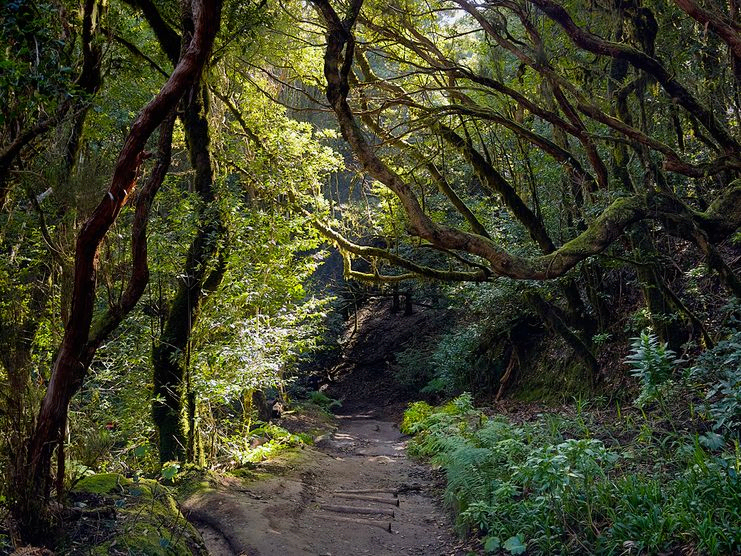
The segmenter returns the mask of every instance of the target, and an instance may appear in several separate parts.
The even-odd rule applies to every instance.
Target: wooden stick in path
[[[398,496],[398,489],[357,489],[353,490],[349,489],[347,490],[337,490],[332,492],[339,495],[340,493],[347,494],[373,494],[386,493],[394,495],[395,497]]]
[[[320,508],[327,511],[342,513],[367,514],[376,515],[387,515],[394,518],[395,514],[393,509],[381,508],[367,508],[351,506],[333,505],[321,505]]]
[[[378,527],[390,533],[392,533],[391,522],[384,522],[361,519],[344,517],[340,516],[330,515],[325,516],[326,517],[336,521],[365,525],[371,526]]]
[[[336,492],[335,495],[339,497],[355,500],[359,500],[393,505],[398,507],[400,503],[399,498],[393,498],[393,499],[378,497],[355,494],[343,492]]]

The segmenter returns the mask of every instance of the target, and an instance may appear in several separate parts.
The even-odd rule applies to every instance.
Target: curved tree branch
[[[53,447],[66,417],[67,407],[72,397],[81,387],[87,368],[84,364],[85,348],[89,338],[95,299],[97,253],[102,241],[135,187],[141,164],[148,155],[144,150],[146,142],[152,133],[175,107],[188,87],[197,82],[211,50],[220,22],[221,0],[195,0],[194,10],[197,15],[196,29],[192,40],[170,77],[158,94],[140,113],[134,122],[122,148],[107,193],[81,228],[77,239],[71,315],[57,356],[54,362],[48,387],[40,408],[35,429],[30,441],[27,455],[29,484],[26,492],[25,511],[19,510],[26,528],[33,528],[43,517],[43,502]]]
[[[311,222],[317,230],[327,238],[335,242],[343,252],[350,253],[364,258],[385,260],[396,266],[409,270],[411,274],[393,276],[389,275],[384,276],[377,274],[360,273],[352,269],[347,261],[345,267],[345,273],[350,277],[361,279],[367,281],[399,281],[416,276],[421,276],[449,282],[461,281],[482,282],[490,280],[492,276],[488,269],[479,267],[478,271],[460,271],[442,270],[418,264],[385,249],[369,246],[364,246],[353,243],[336,231],[314,218]],[[471,264],[469,260],[465,264]]]
[[[580,235],[549,254],[530,258],[515,255],[503,249],[490,239],[433,222],[424,212],[413,190],[403,179],[380,160],[364,136],[347,101],[349,86],[346,69],[353,56],[351,29],[340,19],[327,0],[312,0],[327,24],[327,45],[325,55],[324,71],[327,82],[327,97],[335,113],[342,133],[366,172],[387,187],[397,195],[408,217],[412,233],[441,248],[464,251],[487,260],[493,273],[518,279],[544,280],[562,276],[580,262],[607,249],[631,224],[644,219],[658,219],[670,226],[669,233],[682,235],[681,227],[692,217],[677,199],[668,195],[652,192],[618,199],[606,208]],[[741,216],[734,224],[737,228],[741,220]]]

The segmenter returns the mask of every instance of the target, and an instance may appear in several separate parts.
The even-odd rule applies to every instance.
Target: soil
[[[453,311],[415,305],[412,314],[406,315],[403,311],[392,313],[392,300],[388,298],[374,298],[360,308],[350,320],[341,339],[342,351],[338,361],[328,372],[330,382],[325,385],[327,395],[343,401],[343,406],[337,411],[371,411],[389,420],[400,420],[407,403],[419,400],[420,393],[401,386],[396,378],[396,354],[408,348],[423,350],[428,349],[439,335],[447,330],[457,317]]]
[[[438,479],[431,469],[408,459],[405,454],[406,439],[392,422],[377,419],[371,414],[356,414],[340,417],[338,429],[319,441],[315,447],[306,448],[298,457],[283,466],[283,474],[246,483],[237,480],[191,498],[183,506],[189,517],[201,531],[211,555],[279,556],[322,555],[461,555],[469,552],[454,535],[449,515],[439,505]]]
[[[227,479],[212,490],[194,495],[184,503],[184,510],[200,530],[211,555],[278,556],[418,555],[423,556],[470,554],[471,546],[455,537],[450,515],[441,507],[441,477],[429,467],[409,459],[405,450],[408,438],[400,433],[397,424],[408,399],[393,383],[393,353],[439,330],[444,311],[419,308],[411,315],[390,313],[390,299],[377,299],[358,310],[357,323],[352,318],[343,340],[343,354],[338,364],[327,372],[333,379],[326,393],[344,402],[336,419],[337,428],[286,461],[272,462],[272,475],[258,480]],[[282,419],[281,425],[293,430],[312,427],[303,422],[300,412]]]

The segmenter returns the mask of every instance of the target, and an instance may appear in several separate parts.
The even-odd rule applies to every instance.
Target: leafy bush
[[[249,436],[238,435],[230,438],[225,442],[226,451],[230,461],[240,466],[259,462],[274,456],[283,450],[306,443],[308,439],[302,435],[293,434],[281,427],[270,423],[266,423],[250,432]]]
[[[480,534],[486,553],[543,554],[594,553],[598,554],[671,552],[681,550],[711,554],[738,553],[741,549],[741,531],[737,526],[741,517],[741,453],[709,456],[697,441],[687,443],[693,453],[673,460],[656,461],[653,474],[647,474],[644,460],[656,459],[654,454],[638,457],[630,451],[619,452],[595,438],[564,438],[543,416],[536,422],[515,425],[501,417],[489,418],[473,408],[470,395],[464,395],[436,409],[423,402],[412,404],[404,417],[403,430],[416,435],[408,448],[413,455],[427,457],[444,469],[447,479],[445,501],[456,512],[459,531]]]
[[[313,391],[309,393],[309,398],[312,403],[320,407],[326,411],[330,411],[335,408],[338,408],[342,406],[342,402],[336,399],[327,396],[324,392],[320,391]]]
[[[395,355],[396,365],[395,380],[404,389],[411,392],[420,390],[426,386],[429,381],[433,379],[432,370],[430,366],[430,354],[418,346],[412,346],[400,352]]]
[[[424,401],[420,401],[411,404],[404,414],[400,429],[405,434],[414,434],[422,431],[427,418],[432,414],[434,408]]]
[[[430,358],[430,366],[434,377],[423,390],[423,392],[434,393],[442,393],[450,395],[458,394],[470,386],[473,376],[474,365],[471,356],[475,351],[480,341],[481,333],[480,326],[467,326],[453,333],[442,336]]]
[[[691,371],[693,377],[707,383],[707,391],[706,398],[708,411],[714,422],[714,430],[726,434],[738,436],[741,431],[741,331],[736,331],[720,342],[713,348],[704,352],[697,360]]]
[[[641,384],[641,390],[635,404],[640,406],[653,401],[662,401],[667,389],[671,385],[674,372],[683,361],[677,357],[674,351],[668,348],[666,343],[661,343],[655,334],[643,331],[639,337],[634,338],[631,347],[631,352],[625,360],[631,366],[630,374],[638,379]]]

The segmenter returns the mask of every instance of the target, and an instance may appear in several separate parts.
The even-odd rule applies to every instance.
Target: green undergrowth
[[[88,476],[79,481],[70,494],[70,501],[75,511],[79,513],[76,520],[69,520],[66,526],[66,534],[59,553],[72,554],[179,556],[207,555],[199,534],[181,513],[169,489],[150,479],[130,479],[118,474],[108,473]]]
[[[677,553],[722,554],[741,553],[741,455],[738,442],[712,443],[714,437],[664,429],[666,423],[640,411],[613,411],[598,418],[579,404],[574,415],[539,414],[526,423],[514,423],[501,416],[490,416],[473,407],[471,395],[465,394],[444,405],[434,408],[423,402],[413,403],[405,414],[401,430],[415,437],[408,447],[411,455],[429,460],[443,469],[447,478],[445,501],[455,512],[458,531],[478,535],[487,554],[640,554]]]
[[[297,464],[306,452],[301,449],[314,443],[314,438],[330,429],[331,418],[322,407],[308,404],[297,411],[287,412],[279,425],[275,423],[259,423],[246,434],[235,434],[222,444],[221,464],[209,469],[179,462],[165,462],[158,474],[159,481],[138,476],[130,478],[114,473],[89,474],[77,481],[69,495],[70,519],[65,519],[65,534],[58,547],[60,553],[73,554],[180,556],[206,555],[200,536],[179,510],[176,500],[185,500],[199,492],[230,486],[229,477],[252,481],[279,474]]]
[[[253,469],[256,465],[296,449],[314,444],[314,440],[337,426],[329,410],[342,404],[338,401],[330,398],[321,393],[317,396],[312,396],[310,402],[296,405],[294,410],[284,413],[282,419],[277,422],[259,423],[246,434],[236,434],[225,439],[224,452],[228,459],[225,463],[227,468],[244,469]]]
[[[229,448],[230,454],[236,464],[242,466],[258,463],[276,456],[285,450],[313,443],[312,435],[305,433],[294,434],[282,427],[272,423],[265,423],[251,430],[248,435],[234,439]]]

